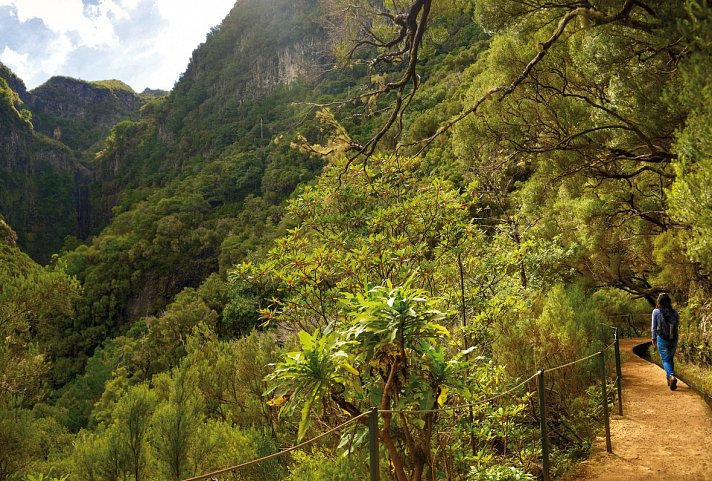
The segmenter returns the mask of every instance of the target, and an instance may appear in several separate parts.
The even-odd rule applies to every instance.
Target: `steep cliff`
[[[329,61],[329,49],[325,44],[326,37],[319,13],[320,3],[314,0],[270,0],[259,3],[252,0],[240,0],[220,26],[209,34],[207,41],[194,52],[192,61],[174,92],[174,99],[179,99],[198,84],[204,87],[208,97],[219,97],[240,103],[257,99],[280,85],[289,85],[297,81],[310,83],[319,78]]]
[[[51,253],[58,250],[64,237],[75,232],[77,217],[75,207],[76,179],[86,174],[86,169],[79,164],[69,148],[34,131],[28,111],[24,110],[19,94],[11,88],[5,78],[0,78],[0,212],[17,233],[19,245],[28,253],[40,261],[47,261]]]
[[[107,145],[92,164],[95,182],[92,187],[92,228],[96,230],[104,225],[113,213],[112,209],[124,198],[127,191],[163,186],[173,179],[183,177],[189,168],[195,173],[222,155],[226,148],[253,151],[266,147],[274,136],[290,129],[287,125],[276,125],[275,120],[290,118],[294,109],[291,104],[296,96],[308,95],[318,81],[324,79],[325,65],[333,63],[326,35],[319,21],[320,2],[312,0],[239,0],[224,21],[207,35],[206,41],[195,50],[186,71],[168,96],[154,100],[145,109],[139,122],[120,124],[110,136]],[[292,183],[279,196],[290,193],[296,184]],[[260,194],[260,184],[254,186],[252,193]],[[262,161],[254,163],[263,170]]]
[[[0,210],[17,232],[23,248],[40,261],[59,249],[64,237],[71,234],[83,239],[101,232],[114,215],[116,209],[123,212],[154,190],[186,178],[187,169],[195,175],[210,163],[224,162],[225,150],[253,152],[244,165],[250,179],[225,188],[211,201],[214,208],[228,202],[237,202],[249,195],[267,195],[272,203],[279,203],[300,182],[314,175],[315,165],[302,161],[284,145],[268,149],[271,138],[288,131],[294,109],[293,100],[323,77],[323,65],[330,62],[324,29],[318,24],[320,3],[314,0],[239,0],[229,15],[196,50],[184,75],[168,97],[158,97],[160,91],[139,95],[119,81],[91,82],[57,76],[28,93],[23,82],[4,66],[0,72],[5,81],[9,99],[0,140],[2,179]],[[36,207],[46,201],[46,208]]]
[[[266,135],[263,128],[260,132],[255,128],[265,117],[250,119],[255,123],[249,126],[236,124],[245,123],[247,112],[246,103],[254,102],[277,90],[302,85],[312,85],[323,76],[328,65],[333,65],[331,50],[321,19],[321,2],[314,0],[239,0],[220,26],[211,31],[206,41],[194,51],[190,64],[167,101],[164,117],[166,127],[175,134],[192,140],[197,126],[203,131],[202,141],[194,142],[199,150],[218,148],[252,134]]]
[[[28,94],[23,80],[16,76],[8,67],[1,63],[0,64],[0,78],[4,79],[10,89],[17,94],[18,98],[17,99],[18,102],[23,103],[28,100]]]
[[[19,242],[23,249],[39,261],[47,261],[51,254],[58,251],[65,237],[69,235],[86,238],[96,224],[92,220],[89,198],[90,185],[95,177],[90,169],[78,161],[81,157],[92,157],[113,126],[122,120],[138,118],[140,109],[151,97],[137,94],[127,85],[119,81],[88,82],[64,77],[54,77],[39,87],[28,93],[23,81],[4,65],[0,64],[0,80],[4,97],[0,123],[0,211],[18,233]]]
[[[119,81],[88,82],[66,77],[52,77],[47,82],[28,93],[26,103],[33,115],[33,124],[36,130],[56,140],[61,141],[78,153],[88,148],[106,136],[114,125],[121,120],[136,119],[140,108],[148,99],[136,93],[127,85]]]

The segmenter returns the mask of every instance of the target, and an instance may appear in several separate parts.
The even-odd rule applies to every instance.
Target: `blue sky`
[[[120,79],[140,92],[146,87],[170,90],[179,76],[186,68],[192,52],[205,38],[211,27],[218,25],[231,9],[236,0],[0,0],[0,60],[22,78],[29,89],[36,87],[55,74],[91,80]]]

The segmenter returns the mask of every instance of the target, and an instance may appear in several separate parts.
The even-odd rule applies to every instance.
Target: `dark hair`
[[[656,306],[657,308],[666,309],[672,309],[672,304],[671,299],[668,293],[660,293],[657,298],[656,302]]]

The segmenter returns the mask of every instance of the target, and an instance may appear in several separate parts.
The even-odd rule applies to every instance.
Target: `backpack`
[[[678,328],[679,320],[677,312],[673,310],[664,309],[660,309],[661,316],[658,320],[657,329],[657,335],[666,340],[676,340],[678,336]]]

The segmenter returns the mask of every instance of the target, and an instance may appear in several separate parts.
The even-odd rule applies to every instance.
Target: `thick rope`
[[[537,376],[537,373],[524,380],[515,386],[504,392],[496,395],[492,397],[471,403],[448,406],[439,409],[417,410],[379,410],[378,413],[395,413],[414,414],[418,414],[456,410],[472,407],[483,404],[492,402],[513,392]]]
[[[331,433],[341,429],[346,426],[360,419],[369,415],[369,412],[365,412],[329,430],[301,443],[264,457],[240,464],[183,480],[184,481],[198,481],[215,477],[222,474],[260,463],[267,460],[279,457],[290,452],[304,447]]]

